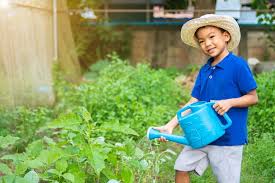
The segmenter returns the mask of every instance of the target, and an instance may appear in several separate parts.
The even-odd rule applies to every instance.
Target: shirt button
[[[213,67],[213,71],[215,68],[216,67]]]
[[[211,76],[210,74],[209,79],[212,79],[212,75]]]

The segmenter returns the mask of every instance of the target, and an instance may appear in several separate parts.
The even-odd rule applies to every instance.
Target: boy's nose
[[[209,40],[205,40],[205,43],[206,47],[210,45],[211,45],[211,41]]]

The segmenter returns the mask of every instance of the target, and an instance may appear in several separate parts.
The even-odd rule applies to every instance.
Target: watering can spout
[[[162,137],[166,138],[169,142],[170,141],[185,145],[190,145],[187,139],[185,138],[187,137],[181,136],[173,135],[159,132],[158,130],[154,129],[151,127],[150,127],[147,132],[147,138],[150,140]]]

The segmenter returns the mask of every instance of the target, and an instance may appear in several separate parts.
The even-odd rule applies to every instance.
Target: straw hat
[[[238,46],[241,37],[240,28],[238,24],[235,19],[229,16],[223,15],[207,14],[197,18],[193,19],[187,22],[182,26],[181,33],[181,38],[184,43],[189,45],[193,47],[200,48],[196,36],[195,38],[195,33],[197,29],[204,26],[209,26],[207,25],[218,27],[228,31],[231,37],[230,41],[228,43],[228,50],[231,51]]]

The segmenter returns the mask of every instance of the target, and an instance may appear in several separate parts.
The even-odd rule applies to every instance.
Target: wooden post
[[[53,49],[54,47],[53,53],[54,51],[53,60],[56,61],[57,61],[58,57],[58,33],[57,18],[57,4],[56,0],[53,0],[53,43],[54,41]]]
[[[108,4],[107,0],[105,0],[104,3],[104,15],[105,21],[108,21],[109,17],[108,12]]]
[[[150,8],[150,4],[149,0],[146,0],[146,11],[147,9],[146,14],[146,21],[147,23],[150,22],[150,12],[148,11]]]
[[[239,55],[245,59],[247,60],[248,58],[248,53],[247,38],[247,31],[244,27],[242,30],[241,28],[241,40],[239,46]]]

